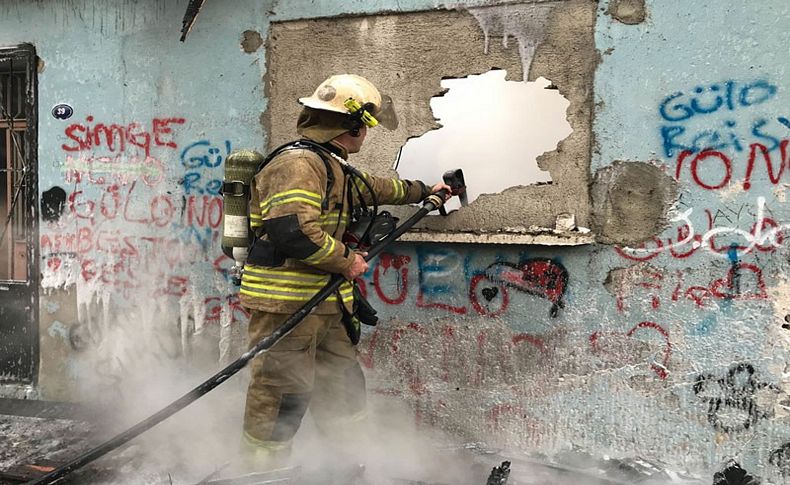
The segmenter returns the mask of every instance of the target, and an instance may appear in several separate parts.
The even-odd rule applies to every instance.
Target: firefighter
[[[296,329],[271,349],[253,360],[244,416],[243,446],[247,464],[257,470],[283,464],[289,455],[292,441],[308,408],[320,432],[333,438],[344,436],[365,418],[365,379],[357,358],[356,343],[359,337],[359,321],[354,316],[354,281],[369,269],[363,254],[352,249],[342,241],[356,206],[376,200],[382,204],[415,204],[431,194],[450,187],[442,183],[430,187],[419,181],[382,178],[363,173],[355,177],[345,166],[348,155],[360,151],[369,128],[379,125],[393,130],[397,125],[391,100],[381,94],[371,82],[360,76],[345,74],[330,77],[318,86],[313,95],[298,100],[304,106],[297,122],[297,132],[304,141],[281,147],[250,182],[250,226],[256,235],[242,274],[240,297],[242,304],[250,311],[249,338],[251,346],[271,333],[328,282],[332,273],[342,274],[346,281],[336,293],[317,306]]]

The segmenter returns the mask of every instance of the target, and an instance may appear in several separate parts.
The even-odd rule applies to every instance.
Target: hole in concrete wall
[[[572,132],[565,113],[570,103],[544,77],[532,82],[507,81],[505,70],[493,70],[486,73],[458,79],[445,79],[440,84],[448,91],[431,99],[431,107],[435,117],[442,126],[419,137],[410,139],[402,148],[395,167],[402,179],[439,180],[445,171],[462,167],[467,182],[470,203],[482,194],[498,193],[509,187],[552,182],[550,174],[538,166],[537,157],[548,151],[555,150],[560,142]],[[453,199],[447,208],[458,208],[458,199]]]

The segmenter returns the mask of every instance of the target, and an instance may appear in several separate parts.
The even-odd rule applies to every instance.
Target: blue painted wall
[[[387,322],[367,333],[360,349],[374,395],[407,401],[417,420],[508,448],[554,452],[574,445],[592,453],[653,458],[709,475],[730,457],[767,477],[789,472],[780,452],[790,439],[785,413],[787,337],[782,325],[790,307],[785,229],[789,218],[785,199],[789,158],[783,142],[789,134],[787,63],[780,60],[790,37],[782,23],[790,8],[784,1],[646,1],[647,20],[634,26],[620,23],[607,13],[608,1],[599,2],[594,42],[602,56],[593,87],[596,105],[591,173],[612,165],[615,160],[648,161],[678,180],[680,196],[665,230],[639,249],[601,245],[573,248],[556,247],[401,244],[374,264],[364,278],[366,291]],[[41,192],[60,185],[70,197],[59,221],[41,223],[43,289],[77,286],[75,325],[83,325],[93,346],[89,352],[67,352],[64,364],[73,380],[87,382],[93,355],[124,355],[119,339],[144,345],[175,338],[175,354],[194,355],[194,335],[208,333],[218,338],[212,354],[226,359],[243,336],[243,315],[221,270],[229,261],[217,260],[216,183],[227,148],[266,146],[259,118],[267,104],[262,89],[265,49],[247,55],[238,47],[242,32],[251,28],[266,37],[269,11],[275,20],[442,8],[435,1],[370,2],[233,2],[233,10],[209,0],[186,44],[176,42],[184,7],[166,2],[95,7],[89,2],[7,2],[0,6],[0,44],[34,43],[41,58],[39,150]],[[68,129],[78,139],[99,123],[121,125],[128,135],[125,149],[105,143],[79,150]],[[74,118],[60,122],[48,114],[51,107],[63,101],[75,107]],[[76,174],[66,164],[82,164]]]

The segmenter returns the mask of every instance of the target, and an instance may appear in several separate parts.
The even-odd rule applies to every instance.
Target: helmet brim
[[[395,110],[394,102],[390,96],[386,95],[381,95],[381,106],[377,112],[373,115],[382,127],[390,131],[396,130],[400,123]],[[312,96],[308,97],[303,97],[298,99],[299,103],[306,107],[314,109],[328,111],[337,113],[348,114],[348,110],[340,109],[328,102],[323,101]]]

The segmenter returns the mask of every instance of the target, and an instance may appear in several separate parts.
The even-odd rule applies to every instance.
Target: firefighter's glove
[[[355,285],[353,290],[354,302],[354,315],[361,323],[372,326],[375,326],[378,322],[377,312],[362,294],[357,285]]]
[[[377,312],[365,298],[359,290],[358,286],[354,285],[353,293],[354,297],[353,312],[349,313],[345,308],[345,306],[341,305],[342,317],[343,325],[352,344],[357,345],[361,336],[361,323],[368,325],[375,326],[378,321]]]
[[[361,335],[361,327],[360,322],[355,315],[349,313],[345,310],[342,310],[342,315],[341,319],[347,334],[352,344],[353,345],[357,345],[360,339]]]

